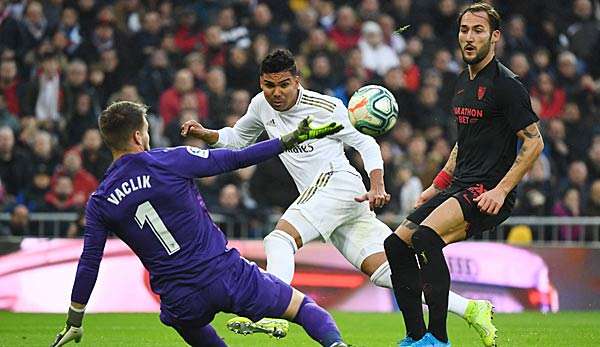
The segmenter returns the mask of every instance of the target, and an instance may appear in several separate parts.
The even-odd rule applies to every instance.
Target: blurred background
[[[455,141],[455,125],[449,111],[456,76],[464,67],[457,45],[457,16],[462,6],[472,1],[444,0],[366,0],[344,1],[308,0],[200,0],[196,1],[122,0],[0,1],[0,253],[14,260],[14,267],[0,268],[0,283],[23,269],[22,252],[48,250],[65,238],[80,238],[84,232],[83,208],[90,193],[94,191],[111,161],[110,152],[103,146],[96,123],[100,110],[117,99],[149,104],[152,147],[187,145],[206,147],[203,143],[185,140],[179,136],[180,124],[192,118],[213,129],[232,125],[244,114],[251,98],[258,92],[258,65],[270,50],[282,46],[295,54],[304,87],[348,101],[353,92],[365,84],[382,84],[395,95],[401,115],[393,131],[378,139],[385,163],[385,182],[393,201],[377,214],[394,229],[444,164]],[[504,268],[491,273],[497,278],[510,278],[505,270],[529,264],[531,281],[525,284],[484,282],[460,275],[475,276],[494,263],[466,258],[458,252],[450,263],[454,277],[484,285],[484,290],[466,288],[473,295],[487,295],[497,288],[521,288],[511,294],[522,308],[558,309],[558,294],[581,290],[566,308],[600,308],[600,275],[589,265],[600,262],[600,2],[589,0],[490,1],[503,16],[502,36],[497,48],[497,58],[517,74],[530,92],[533,108],[539,116],[546,150],[519,187],[514,217],[473,244],[473,254],[484,245],[529,251],[532,263],[506,263]],[[213,216],[230,239],[260,240],[299,193],[278,158],[227,175],[198,179],[197,184]],[[349,148],[347,154],[358,168],[363,167],[359,156]],[[255,257],[260,262],[263,256],[257,249]],[[48,264],[47,257],[34,264]],[[69,259],[76,262],[78,250]]]

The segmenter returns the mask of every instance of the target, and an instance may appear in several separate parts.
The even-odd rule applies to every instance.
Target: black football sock
[[[426,331],[423,315],[421,299],[421,279],[414,251],[401,239],[393,233],[385,239],[384,246],[391,272],[391,278],[396,299],[403,316],[406,329],[406,335],[415,340],[420,340]]]
[[[448,302],[448,297],[450,286],[450,273],[442,251],[443,247],[446,245],[442,238],[431,228],[424,226],[419,226],[419,229],[413,234],[412,239],[413,246],[418,258],[421,271],[423,293],[427,304],[429,308],[429,320],[428,331],[432,333],[437,339],[444,342],[448,341],[446,325]]]

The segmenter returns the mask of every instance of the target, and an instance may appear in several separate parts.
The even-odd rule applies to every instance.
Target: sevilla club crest
[[[486,87],[484,86],[479,86],[477,92],[477,98],[478,100],[482,100],[484,98],[486,90]]]

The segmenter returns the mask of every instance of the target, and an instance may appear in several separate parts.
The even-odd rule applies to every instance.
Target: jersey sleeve
[[[345,127],[338,133],[331,136],[337,138],[345,144],[351,146],[359,152],[363,161],[365,170],[368,174],[375,169],[379,169],[383,170],[383,160],[379,146],[373,137],[360,133],[350,122],[347,109],[340,100],[336,100],[336,107],[334,111],[334,121],[341,123]]]
[[[103,254],[108,233],[105,226],[102,222],[93,197],[88,202],[85,213],[85,224],[84,245],[82,254],[79,261],[71,296],[71,301],[82,304],[87,304],[97,278],[99,267]]]
[[[526,89],[519,80],[512,78],[499,79],[497,94],[499,97],[500,108],[513,130],[517,132],[523,129],[529,125],[539,120],[532,108],[529,95]]]
[[[241,168],[257,164],[273,157],[279,154],[284,150],[280,138],[260,142],[242,149],[230,149],[226,148],[210,149],[203,149],[195,147],[186,146],[164,149],[158,154],[156,158],[160,164],[176,174],[186,178],[207,177],[235,170]]]
[[[259,101],[257,97],[254,97],[251,102],[246,113],[239,119],[233,127],[225,127],[219,130],[218,129],[219,136],[218,141],[212,147],[242,148],[245,147],[255,142],[260,135],[264,130],[264,126],[260,118],[259,109]]]

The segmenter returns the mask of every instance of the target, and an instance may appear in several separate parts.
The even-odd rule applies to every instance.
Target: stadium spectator
[[[260,3],[255,7],[250,24],[248,27],[251,37],[255,38],[259,35],[263,35],[267,37],[269,41],[275,45],[281,45],[285,46],[286,42],[286,39],[283,32],[279,28],[273,21],[273,15],[268,5],[264,3]]]
[[[258,73],[257,68],[252,62],[247,49],[238,47],[234,47],[229,50],[229,58],[225,67],[225,69],[227,84],[231,89],[243,89],[251,93],[255,93],[259,88],[255,77]]]
[[[57,168],[51,180],[51,187],[52,191],[55,191],[60,177],[68,177],[72,187],[71,191],[69,191],[69,199],[73,198],[73,204],[83,207],[88,198],[98,185],[97,179],[89,172],[83,168],[81,154],[78,150],[73,149],[66,152],[63,158],[62,165]],[[67,183],[66,182],[62,182],[61,191],[63,194],[66,190]]]
[[[63,86],[64,95],[62,96],[64,100],[62,113],[67,121],[72,117],[77,107],[77,101],[79,94],[87,94],[90,98],[93,113],[97,114],[100,109],[100,101],[96,92],[88,83],[88,69],[86,63],[79,59],[73,59],[68,65],[66,69],[66,79]]]
[[[251,42],[248,29],[242,25],[238,25],[236,16],[233,7],[226,6],[220,10],[216,22],[221,31],[221,41],[226,45],[245,49],[250,46]]]
[[[59,175],[53,180],[56,180],[51,190],[45,196],[45,200],[48,206],[48,209],[52,212],[74,212],[84,207],[87,198],[74,192],[74,183],[71,177],[64,175]]]
[[[301,10],[296,13],[296,20],[295,20],[288,36],[288,45],[291,51],[295,54],[299,53],[302,44],[311,31],[318,27],[318,13],[313,7],[307,7]]]
[[[6,200],[13,201],[17,195],[23,192],[29,187],[31,180],[31,173],[32,171],[30,159],[25,152],[15,146],[15,139],[14,134],[11,128],[5,126],[0,129],[0,178],[3,184],[7,194]]]
[[[206,93],[208,97],[209,110],[207,121],[212,124],[218,123],[222,123],[228,111],[228,103],[230,99],[230,94],[227,88],[227,82],[225,73],[221,67],[214,67],[209,70],[207,76]]]
[[[137,87],[140,95],[154,113],[158,110],[158,101],[162,93],[171,85],[174,73],[173,69],[169,63],[168,57],[165,51],[161,49],[157,49],[151,53],[149,58],[146,64],[139,73]]]
[[[104,104],[108,103],[108,100],[115,93],[125,84],[129,81],[132,71],[128,70],[115,49],[109,49],[104,51],[100,55],[100,61],[104,74],[104,79],[101,87],[102,89],[101,94],[108,99],[101,101]]]
[[[587,161],[587,165],[589,173],[590,180],[595,180],[600,179],[600,137],[597,136],[589,148],[588,152]]]
[[[8,225],[2,229],[2,234],[12,236],[24,236],[31,235],[31,232],[29,216],[29,211],[26,206],[22,205],[16,205],[13,209],[10,215],[10,221]]]
[[[420,59],[416,60],[420,68],[423,69],[430,67],[432,63],[432,58],[437,50],[442,46],[441,42],[436,35],[434,30],[433,25],[430,21],[424,21],[418,25],[416,29],[416,33],[415,37],[419,39],[421,43],[422,47],[421,55]]]
[[[160,48],[162,37],[162,29],[160,14],[155,11],[149,11],[143,15],[143,22],[141,30],[137,31],[133,37],[132,41],[136,46],[137,60],[135,63],[139,66],[143,66],[145,61],[157,50]]]
[[[22,54],[38,46],[44,39],[48,38],[53,30],[45,17],[42,4],[36,1],[32,1],[27,4],[24,16],[22,20],[19,24],[21,33],[20,38],[20,45],[19,49]]]
[[[119,30],[123,32],[138,33],[142,28],[142,20],[145,10],[141,1],[137,0],[130,0],[126,1],[117,1],[114,5],[113,11],[115,18],[115,23]]]
[[[6,107],[4,96],[0,93],[0,127],[9,126],[13,131],[13,133],[18,133],[20,130],[20,124],[16,117],[12,114],[9,111]]]
[[[452,60],[452,55],[450,51],[444,47],[435,52],[432,64],[434,70],[440,74],[441,80],[441,85],[439,88],[440,106],[444,111],[449,112],[450,110],[451,99],[453,98],[453,91],[458,69]]]
[[[112,158],[110,153],[103,145],[100,133],[97,128],[91,128],[86,130],[83,136],[80,147],[83,168],[90,173],[99,181],[102,179],[107,169],[110,165],[112,161]]]
[[[358,14],[362,21],[375,21],[380,15],[380,7],[379,0],[361,0],[358,9]]]
[[[363,81],[359,78],[355,76],[348,76],[346,79],[344,84],[339,86],[333,91],[333,95],[341,100],[347,107],[351,97],[359,88],[363,86]]]
[[[515,214],[520,215],[526,215],[541,216],[548,215],[550,211],[552,199],[552,190],[551,183],[544,171],[543,159],[541,158],[536,161],[528,174],[524,183],[518,188],[518,194],[517,203],[515,207]]]
[[[391,47],[396,53],[400,54],[405,50],[406,46],[406,42],[395,22],[393,17],[387,14],[383,14],[379,16],[378,23],[381,27],[383,32],[384,42]]]
[[[208,101],[206,94],[194,86],[193,75],[189,69],[182,69],[177,72],[172,87],[164,91],[160,97],[159,112],[165,125],[174,119],[175,119],[181,108],[181,102],[184,94],[189,93],[193,94],[197,100],[199,115],[201,119],[208,117],[209,108]]]
[[[4,99],[8,111],[13,115],[17,117],[21,116],[20,98],[22,97],[23,90],[23,86],[18,75],[16,60],[0,60],[0,91]]]
[[[410,120],[413,127],[420,130],[424,130],[429,127],[437,125],[446,128],[447,124],[447,111],[442,110],[439,104],[439,95],[437,89],[432,86],[425,86],[419,90],[413,116]]]
[[[248,237],[248,234],[243,234],[243,232],[248,232],[248,229],[244,230],[244,227],[250,219],[250,215],[242,203],[241,198],[241,194],[238,187],[233,184],[226,184],[221,190],[219,194],[218,205],[211,208],[211,212],[217,213],[225,217],[226,223],[221,225],[221,230],[227,230],[228,234],[237,237]]]
[[[198,32],[198,26],[196,14],[189,9],[182,9],[177,17],[178,19],[178,24],[174,36],[174,42],[176,46],[183,54],[187,54],[201,46],[201,38]]]
[[[414,175],[412,166],[408,161],[399,165],[398,169],[395,173],[395,185],[397,194],[396,194],[398,205],[397,213],[401,214],[403,216],[408,215],[414,208],[415,204],[423,190],[423,186],[420,179]]]
[[[241,89],[237,89],[239,90],[234,90],[231,94],[231,99],[229,103],[230,107],[230,112],[234,115],[240,117],[245,113],[250,103],[250,94],[247,90]]]
[[[572,53],[568,51],[564,51],[559,54],[557,60],[558,67],[557,84],[565,90],[567,97],[572,98],[577,97],[581,91],[580,83],[581,75],[578,73],[577,60],[576,56]]]
[[[596,217],[600,216],[600,179],[596,179],[591,185],[590,193],[585,215],[590,216],[596,216]]]
[[[25,192],[22,201],[27,206],[29,210],[34,212],[47,211],[47,205],[45,201],[45,194],[49,191],[51,178],[56,168],[60,162],[57,148],[53,143],[54,140],[48,132],[42,131],[38,131],[35,135],[35,139],[32,152],[32,180],[31,184]]]
[[[94,111],[90,95],[85,93],[81,93],[76,96],[76,103],[75,108],[67,120],[65,132],[64,145],[67,148],[77,144],[81,141],[83,134],[89,129],[97,127],[97,115]]]
[[[34,117],[39,122],[45,125],[46,128],[52,129],[56,123],[60,120],[63,107],[61,95],[63,95],[63,89],[61,85],[60,67],[55,53],[47,53],[42,57],[39,74],[31,80],[27,86],[22,112],[25,117]]]
[[[82,30],[78,20],[78,13],[76,9],[72,7],[65,7],[62,12],[59,24],[55,35],[60,34],[65,43],[62,50],[66,55],[70,57],[74,56],[84,39]]]
[[[442,42],[453,42],[458,31],[458,27],[456,19],[458,15],[458,7],[455,0],[440,0],[435,8],[433,24],[434,22],[435,35],[440,38]],[[447,48],[450,48],[446,43]]]
[[[531,71],[530,65],[528,60],[527,55],[521,52],[516,52],[511,55],[509,65],[508,67],[516,74],[518,75],[520,80],[529,91],[534,81],[534,77]]]
[[[559,201],[556,202],[552,209],[552,215],[559,217],[576,217],[581,216],[581,200],[579,191],[575,188],[568,188],[562,195]],[[580,240],[583,236],[584,231],[582,226],[576,225],[564,225],[559,227],[559,236],[561,240]]]
[[[358,44],[362,55],[362,62],[364,67],[374,72],[380,76],[382,76],[391,68],[399,65],[400,63],[398,57],[390,46],[384,43],[383,38],[383,31],[378,23],[370,21],[362,24],[361,37]]]
[[[513,16],[508,20],[507,25],[507,29],[504,36],[505,44],[505,49],[507,54],[513,54],[517,52],[530,52],[533,48],[533,44],[527,33],[527,23],[525,18],[522,15],[518,14]]]
[[[400,68],[402,69],[404,77],[404,83],[405,87],[409,92],[416,93],[420,87],[421,69],[416,63],[412,55],[408,53],[400,54],[399,60]]]
[[[318,54],[312,59],[311,68],[312,73],[308,81],[308,88],[323,94],[332,95],[334,90],[338,86],[336,73],[333,71],[331,62],[326,54]]]
[[[547,144],[548,151],[554,167],[554,171],[558,177],[563,177],[566,175],[570,156],[570,152],[569,147],[566,142],[566,132],[564,124],[561,120],[553,119],[548,122],[546,132],[545,140]]]
[[[215,25],[210,25],[204,32],[203,39],[202,52],[205,58],[208,67],[224,67],[226,62],[227,54],[227,48],[223,40],[222,33],[220,27]]]
[[[589,125],[587,120],[582,119],[581,111],[576,101],[566,101],[562,118],[565,128],[565,135],[569,142],[570,156],[570,160],[583,160],[586,156],[593,135],[591,127]]]
[[[345,52],[352,48],[356,47],[361,36],[360,28],[354,10],[348,6],[342,6],[337,11],[336,21],[334,26],[331,31],[329,31],[328,35],[341,53]]]
[[[588,172],[586,164],[582,161],[578,160],[570,163],[568,168],[567,177],[563,177],[559,182],[559,193],[565,193],[569,189],[577,189],[580,202],[580,206],[585,207],[589,193]]]
[[[596,42],[596,41],[600,35],[600,29],[594,17],[593,8],[593,3],[589,0],[575,0],[573,3],[573,9],[574,21],[567,27],[566,34],[568,41],[569,49],[578,56],[587,61],[591,54],[593,46],[591,43]]]
[[[539,114],[540,119],[544,120],[561,117],[566,100],[566,94],[563,88],[557,86],[552,76],[549,73],[543,72],[538,75],[536,83],[531,92],[532,98],[537,98],[541,104],[541,108]]]
[[[10,15],[10,12],[7,5],[7,2],[0,2],[0,50],[8,49],[14,52],[18,50],[21,39],[21,34],[18,21]]]

